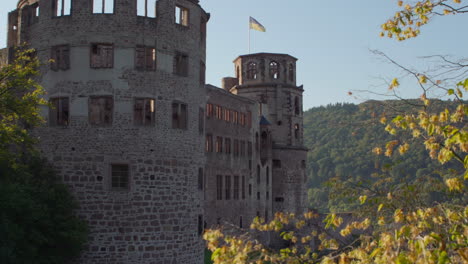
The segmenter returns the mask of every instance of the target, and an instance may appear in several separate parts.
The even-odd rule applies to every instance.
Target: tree
[[[34,147],[35,140],[29,133],[30,129],[41,124],[42,119],[39,113],[39,106],[47,104],[41,97],[43,90],[34,79],[38,74],[39,61],[35,58],[33,50],[18,50],[16,60],[12,63],[0,69],[0,262],[5,264],[22,263],[42,263],[46,264],[65,263],[79,254],[86,240],[87,235],[86,226],[75,214],[76,203],[65,185],[61,184],[51,167],[45,160],[41,159]]]
[[[368,186],[362,185],[355,186],[353,195],[360,194],[356,199],[362,206],[362,213],[358,219],[347,219],[339,214],[329,214],[324,220],[324,228],[316,224],[322,221],[316,213],[308,212],[300,216],[279,212],[272,221],[266,223],[257,217],[251,227],[253,230],[276,232],[289,243],[286,247],[279,249],[270,248],[257,240],[234,235],[229,235],[221,230],[209,230],[204,234],[216,263],[464,263],[468,262],[468,209],[466,197],[466,182],[468,178],[468,134],[466,130],[466,120],[468,109],[463,100],[463,95],[468,89],[468,80],[464,74],[468,65],[463,64],[463,60],[455,61],[439,56],[444,65],[438,73],[419,73],[408,69],[382,54],[384,56],[417,80],[422,92],[417,112],[398,114],[394,116],[381,116],[381,122],[386,125],[385,130],[398,138],[374,149],[375,154],[389,157],[406,154],[412,142],[417,142],[428,150],[429,156],[442,164],[453,161],[460,162],[462,169],[442,173],[440,178],[434,177],[430,179],[435,182],[423,182],[433,185],[437,183],[438,187],[454,197],[435,203],[425,203],[418,201],[420,188],[424,188],[425,184],[397,185],[389,174],[375,175],[376,180]],[[394,37],[400,41],[417,36],[421,28],[435,16],[468,13],[468,6],[462,6],[460,0],[449,1],[445,0],[433,1],[427,0],[408,3],[398,0],[398,5],[404,8],[382,26],[383,31],[382,36]],[[438,89],[443,91],[454,100],[456,107],[439,109],[428,96],[428,90]],[[389,85],[389,89],[394,90],[398,89],[400,81],[396,77]],[[317,242],[318,246],[314,247],[312,242]],[[308,228],[315,225],[315,229]]]

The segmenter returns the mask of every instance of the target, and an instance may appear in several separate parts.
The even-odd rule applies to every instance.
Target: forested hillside
[[[430,158],[421,141],[417,142],[409,135],[402,133],[391,135],[385,131],[385,126],[380,123],[380,119],[385,116],[390,120],[398,114],[412,112],[416,113],[421,101],[413,101],[369,101],[359,105],[349,104],[338,104],[312,108],[304,113],[304,135],[305,145],[309,148],[307,172],[309,179],[309,190],[308,194],[310,206],[323,212],[352,210],[359,201],[350,201],[331,191],[329,187],[335,184],[335,180],[351,182],[356,185],[372,182],[376,175],[385,173],[393,178],[395,184],[417,183],[418,179],[425,177],[442,177],[447,168],[458,168],[454,161],[443,166]],[[391,158],[376,155],[371,151],[376,147],[383,146],[390,140],[410,141],[410,150],[403,155],[395,155]],[[437,101],[430,106],[435,110],[442,110],[446,107],[452,108],[451,102]],[[427,192],[426,199],[431,199],[431,196],[440,195],[436,191],[432,191],[433,186],[427,186]]]

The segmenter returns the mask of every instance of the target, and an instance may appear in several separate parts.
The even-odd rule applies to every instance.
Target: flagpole
[[[248,27],[249,29],[248,32],[249,30],[248,34],[249,32],[248,36],[249,34],[248,39],[248,54],[250,54],[251,50],[251,32],[250,23],[250,19],[249,21],[249,25]]]

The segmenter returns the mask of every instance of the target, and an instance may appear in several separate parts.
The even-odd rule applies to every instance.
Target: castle
[[[41,67],[40,83],[47,91],[46,98],[53,107],[41,110],[48,124],[33,131],[40,137],[39,149],[54,166],[79,203],[78,215],[86,220],[90,228],[89,242],[79,261],[86,264],[119,263],[159,263],[182,264],[203,263],[204,243],[201,236],[204,228],[227,222],[247,228],[256,215],[270,220],[276,211],[303,212],[306,207],[306,153],[302,136],[302,86],[296,86],[296,59],[290,55],[263,53],[240,56],[234,61],[235,77],[224,78],[222,88],[205,84],[206,28],[210,15],[201,8],[198,0],[20,0],[16,10],[9,13],[7,49],[0,50],[0,59],[6,62],[13,58],[14,48],[24,42],[35,49],[40,60],[53,62]]]

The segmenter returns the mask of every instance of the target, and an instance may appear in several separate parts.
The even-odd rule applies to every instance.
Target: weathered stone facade
[[[42,67],[39,81],[47,91],[46,97],[54,107],[41,111],[49,124],[33,131],[40,139],[40,149],[56,168],[79,202],[78,214],[90,224],[89,244],[78,263],[203,263],[203,245],[201,234],[203,228],[227,221],[246,228],[255,216],[270,218],[278,210],[300,212],[305,209],[305,150],[302,140],[302,87],[297,87],[295,81],[295,57],[279,54],[251,54],[235,59],[237,78],[225,78],[223,89],[205,85],[206,25],[210,17],[199,5],[197,0],[146,0],[157,5],[153,18],[146,12],[141,16],[137,15],[137,0],[20,0],[17,9],[9,13],[8,48],[0,52],[0,63],[12,58],[12,49],[24,42],[36,50],[40,61],[53,60]],[[102,10],[96,10],[95,3],[102,3]]]

